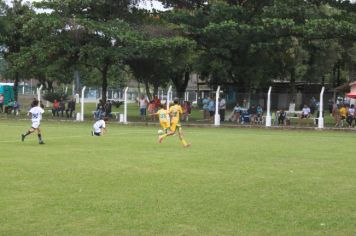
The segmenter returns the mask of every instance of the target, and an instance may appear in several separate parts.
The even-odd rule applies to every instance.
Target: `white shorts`
[[[36,129],[39,128],[40,124],[40,122],[38,121],[36,122],[32,122],[32,128]]]

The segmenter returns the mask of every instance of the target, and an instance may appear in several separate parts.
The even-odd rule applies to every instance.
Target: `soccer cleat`
[[[39,144],[46,144],[42,141],[40,141]]]
[[[25,135],[23,134],[21,134],[21,137],[22,143],[25,139]]]
[[[189,143],[185,145],[184,148],[186,148],[191,147],[191,143]]]

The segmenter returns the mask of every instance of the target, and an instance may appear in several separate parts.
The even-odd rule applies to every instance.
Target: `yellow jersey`
[[[346,117],[347,115],[347,109],[345,107],[341,107],[339,110],[340,117],[341,116]]]
[[[157,116],[158,114],[159,120],[162,124],[163,123],[169,122],[169,115],[168,111],[162,108],[158,110],[156,114]]]
[[[181,106],[176,104],[171,107],[170,106],[169,112],[171,116],[171,123],[179,123],[180,119],[180,116],[183,112]]]

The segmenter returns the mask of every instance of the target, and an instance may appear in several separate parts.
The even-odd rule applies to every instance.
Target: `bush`
[[[64,93],[60,92],[47,92],[49,93],[44,94],[43,98],[52,103],[54,102],[54,100],[60,101],[61,100],[67,101],[68,99],[68,95]]]

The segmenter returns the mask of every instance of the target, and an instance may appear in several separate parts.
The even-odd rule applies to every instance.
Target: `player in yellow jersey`
[[[180,107],[178,98],[175,98],[174,101],[174,105],[170,107],[169,112],[171,119],[171,124],[170,128],[171,132],[170,135],[174,134],[178,128],[178,135],[180,140],[184,147],[188,147],[191,145],[185,141],[183,137],[183,134],[182,129],[180,123],[180,117],[183,113],[181,106]]]
[[[158,115],[160,126],[161,124],[164,134],[160,136],[164,136],[165,134],[165,137],[171,133],[170,130],[169,113],[165,108],[164,110],[164,105],[160,104],[162,105],[159,105],[159,109],[158,110],[155,114],[156,115]]]

